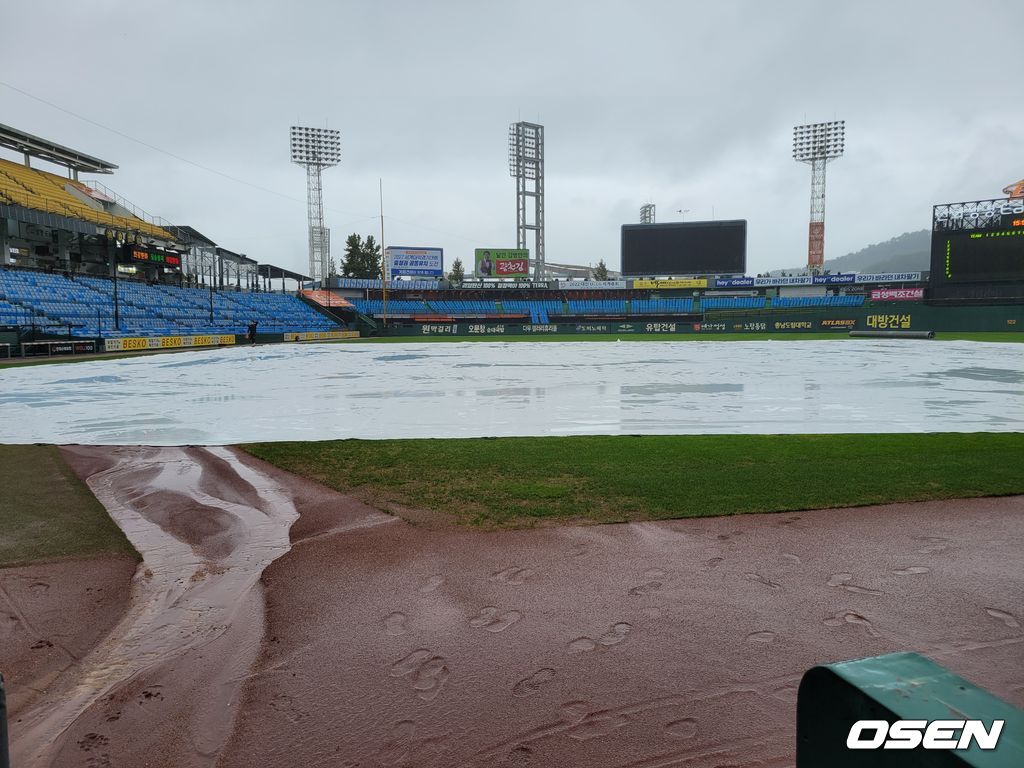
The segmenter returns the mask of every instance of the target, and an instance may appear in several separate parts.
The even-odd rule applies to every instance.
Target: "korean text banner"
[[[920,287],[913,288],[902,288],[894,289],[890,288],[872,289],[870,295],[872,301],[916,301],[924,299],[924,289]]]
[[[708,283],[707,279],[701,278],[695,279],[680,279],[644,280],[638,279],[632,281],[632,287],[636,289],[675,289],[698,288],[706,288]]]
[[[475,249],[475,264],[474,275],[478,277],[497,277],[520,278],[529,276],[529,249],[497,249]]]
[[[403,276],[423,277],[428,276],[439,277],[443,275],[443,249],[430,247],[417,248],[397,247],[390,247],[386,249],[389,272],[392,277]]]

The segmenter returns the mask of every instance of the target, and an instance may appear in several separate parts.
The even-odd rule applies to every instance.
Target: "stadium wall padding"
[[[393,336],[459,336],[492,335],[609,334],[767,333],[848,332],[852,330],[904,330],[950,332],[1024,332],[1024,306],[936,307],[917,302],[892,302],[861,307],[841,308],[805,308],[707,312],[700,321],[682,321],[661,317],[642,317],[625,321],[606,321],[566,322],[543,325],[518,323],[454,321],[389,326],[384,333]]]

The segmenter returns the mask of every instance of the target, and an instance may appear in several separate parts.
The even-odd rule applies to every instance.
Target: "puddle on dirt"
[[[243,463],[227,448],[128,448],[108,449],[77,447],[68,450],[84,461],[113,454],[116,464],[87,478],[88,485],[144,558],[134,578],[128,612],[114,630],[62,680],[20,717],[11,748],[14,765],[46,765],[62,747],[63,736],[88,709],[126,682],[179,664],[187,670],[187,654],[195,652],[217,670],[201,684],[211,694],[195,699],[199,709],[193,714],[194,747],[199,755],[215,755],[230,733],[235,708],[231,708],[243,680],[257,655],[263,631],[263,597],[257,583],[265,567],[289,550],[289,527],[298,515],[290,495],[273,480]]]

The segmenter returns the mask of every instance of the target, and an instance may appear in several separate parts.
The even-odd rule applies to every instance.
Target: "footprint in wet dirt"
[[[600,712],[587,714],[579,724],[569,730],[567,734],[570,738],[582,741],[606,736],[623,727],[629,725],[631,721],[628,715],[620,712]]]
[[[860,614],[850,611],[841,611],[833,616],[823,620],[824,626],[835,627],[839,627],[845,624],[853,624],[862,626],[870,637],[880,637],[879,633],[874,628],[872,622]]]
[[[52,648],[54,644],[50,641],[45,639],[39,639],[29,647],[33,650],[38,650]]]
[[[670,722],[664,725],[663,729],[666,736],[676,740],[686,740],[694,738],[697,733],[697,720],[693,718],[684,718],[682,719]]]
[[[102,734],[91,732],[84,735],[77,743],[78,748],[82,751],[87,752],[95,751],[103,748],[109,745],[109,738]]]
[[[428,594],[437,590],[440,586],[444,584],[445,580],[443,576],[435,574],[427,578],[423,584],[418,589],[419,594]]]
[[[393,664],[388,673],[394,677],[403,678],[409,682],[421,700],[428,701],[434,700],[440,692],[449,676],[450,672],[446,664],[446,658],[434,654],[430,649],[417,649]]]
[[[571,558],[583,558],[590,554],[590,548],[585,544],[574,544],[567,552],[567,556]]]
[[[477,615],[469,619],[469,626],[475,628],[481,628],[492,633],[501,633],[520,620],[523,614],[515,610],[502,613],[497,607],[491,606],[484,606]]]
[[[513,688],[513,695],[517,697],[525,697],[530,696],[536,693],[546,684],[552,681],[556,674],[554,668],[543,668],[536,671],[529,676],[517,682]]]
[[[404,720],[398,722],[391,728],[385,741],[375,755],[374,765],[389,767],[394,766],[429,766],[448,749],[449,734],[432,737],[417,737],[417,724],[411,720]]]
[[[1021,627],[1020,623],[1014,615],[1006,611],[993,608],[985,608],[985,612],[991,617],[1000,621],[1006,625],[1007,627],[1015,629]]]
[[[641,596],[653,593],[661,589],[664,583],[666,572],[659,568],[652,568],[645,571],[642,575],[645,582],[629,589],[627,594],[633,596]]]
[[[653,593],[661,589],[664,584],[660,581],[650,581],[643,584],[633,587],[628,590],[627,594],[631,596],[641,596]]]
[[[524,745],[515,745],[499,764],[500,768],[526,768],[531,765],[535,764],[532,750],[528,747]]]
[[[401,612],[393,612],[383,619],[383,623],[385,631],[388,635],[395,636],[406,634],[409,630],[407,623],[407,615]]]
[[[308,716],[308,712],[297,704],[294,696],[282,693],[274,696],[269,705],[272,709],[280,713],[292,723],[297,723],[304,719]]]
[[[749,572],[744,574],[745,580],[761,584],[773,590],[777,590],[781,589],[781,585],[778,583],[770,580],[764,576],[755,572]]]
[[[903,576],[924,574],[930,572],[929,567],[919,566],[911,566],[901,569],[897,569],[892,572],[896,575]]]
[[[832,587],[841,587],[852,593],[870,595],[884,595],[882,591],[857,585],[851,583],[853,575],[849,573],[838,573],[832,575],[827,582],[827,586]]]
[[[746,637],[746,641],[754,644],[761,644],[765,645],[769,644],[775,640],[777,636],[775,632],[765,630],[761,631],[757,631],[749,634]]]
[[[724,558],[720,557],[714,557],[704,562],[704,570],[709,571],[714,569],[724,561]]]
[[[798,686],[793,684],[784,684],[770,691],[769,695],[781,701],[795,704],[798,697]]]
[[[136,699],[136,703],[141,706],[148,703],[161,701],[165,698],[160,690],[159,691],[160,686],[151,686],[151,687],[144,689]]]
[[[489,578],[490,581],[504,583],[517,586],[521,585],[534,574],[533,569],[516,566],[512,566],[491,574]]]
[[[615,624],[606,632],[595,639],[588,637],[580,637],[568,643],[567,650],[571,653],[582,653],[615,646],[625,641],[633,629],[631,624],[624,622],[620,622]]]
[[[916,551],[920,554],[934,554],[942,552],[951,548],[953,542],[947,538],[932,536],[921,536],[919,537],[913,537],[913,540],[921,544],[921,548]]]
[[[48,583],[41,581],[36,581],[29,585],[28,589],[32,594],[37,595],[44,594],[49,590],[50,586]]]

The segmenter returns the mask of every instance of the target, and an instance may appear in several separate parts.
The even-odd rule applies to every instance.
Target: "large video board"
[[[658,276],[744,274],[746,269],[746,234],[747,222],[742,220],[703,222],[677,222],[661,224],[631,224],[622,226],[621,243],[621,264],[623,276]]]
[[[933,284],[1024,281],[1024,200],[1012,199],[1000,199],[939,205],[934,207],[931,249],[931,279]]]

